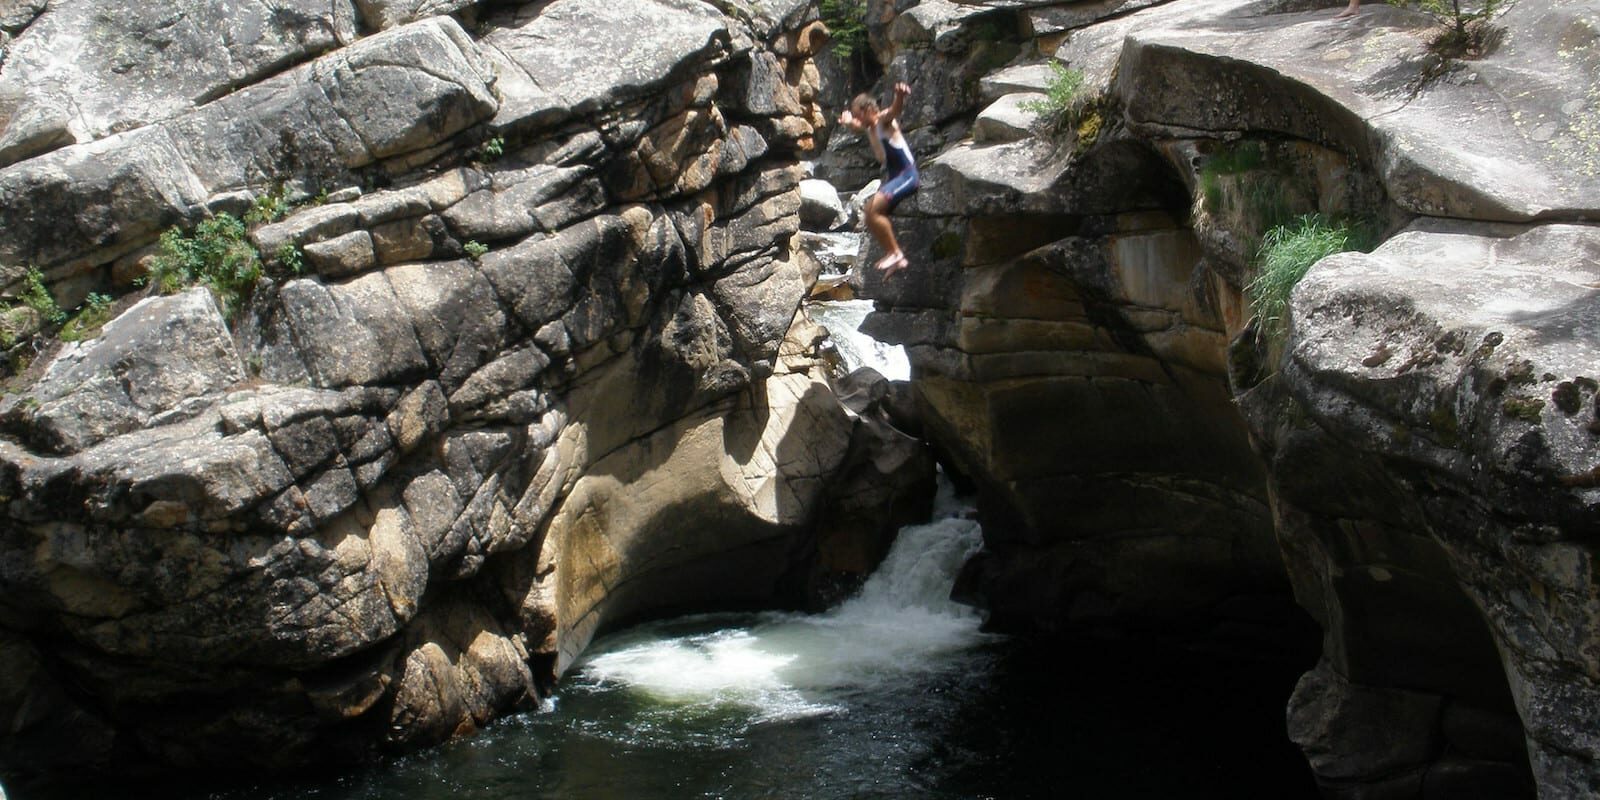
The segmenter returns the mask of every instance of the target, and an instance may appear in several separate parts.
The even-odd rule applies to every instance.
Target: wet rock
[[[204,289],[149,299],[107,324],[100,339],[45,351],[0,410],[0,666],[0,754],[24,754],[40,768],[122,769],[135,751],[144,765],[282,770],[431,745],[536,702],[598,627],[667,608],[799,602],[820,545],[816,527],[835,471],[872,460],[879,447],[836,400],[817,354],[784,342],[817,264],[792,252],[801,204],[795,152],[815,130],[819,34],[804,6],[737,11],[677,0],[478,9],[465,2],[366,1],[333,7],[342,27],[281,58],[267,76],[241,50],[238,74],[204,58],[184,65],[217,94],[153,109],[149,124],[0,167],[1,274],[15,295],[34,263],[61,304],[143,268],[166,227],[222,211],[249,217],[249,237],[268,273],[247,291],[231,330]],[[0,4],[5,36],[44,36],[60,9]],[[878,506],[857,509],[850,522],[877,536],[890,527]],[[596,32],[650,29],[621,52]],[[605,558],[583,558],[597,528],[611,536]],[[168,11],[198,30],[215,14],[188,8]],[[73,738],[80,746],[43,757],[20,737],[48,746]],[[31,62],[7,61],[5,79],[30,79]],[[598,60],[573,48],[588,40],[618,56]],[[102,22],[142,29],[149,10]],[[301,30],[287,15],[262,41]],[[343,37],[358,13],[368,37]],[[83,97],[85,114],[108,103]]]

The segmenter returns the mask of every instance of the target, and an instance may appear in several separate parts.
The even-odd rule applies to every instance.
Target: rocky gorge
[[[658,0],[548,2],[120,3],[23,0],[0,4],[0,273],[15,304],[0,320],[13,376],[0,409],[0,775],[228,762],[267,771],[433,745],[540,702],[600,629],[684,609],[820,605],[848,592],[929,499],[933,451],[977,488],[986,543],[957,588],[1003,630],[1150,630],[1267,636],[1290,595],[1322,629],[1321,658],[1287,701],[1287,728],[1329,798],[1589,797],[1600,791],[1594,545],[1599,503],[1600,3],[1520,0],[1499,16],[1485,52],[1445,55],[1430,47],[1438,20],[1417,10],[1370,4],[1349,21],[1315,0],[870,1],[831,33],[863,40],[849,60],[835,54],[816,5]],[[895,218],[915,268],[888,281],[862,270],[857,289],[879,304],[866,329],[909,350],[913,382],[834,374],[801,304],[819,267],[800,245],[802,158],[816,158],[816,175],[853,190],[876,172],[861,142],[831,128],[854,79],[916,86],[902,123],[924,167],[923,187]],[[1322,258],[1296,289],[1281,321],[1251,309],[1256,246],[1273,222],[1315,212],[1372,228],[1374,247]],[[243,277],[166,285],[186,253],[201,251]],[[1059,68],[1083,82],[1056,124],[1038,119]]]

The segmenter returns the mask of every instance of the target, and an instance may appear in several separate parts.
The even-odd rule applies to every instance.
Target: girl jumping
[[[895,83],[892,103],[882,111],[875,100],[867,94],[858,95],[852,102],[850,108],[842,112],[838,121],[859,132],[869,132],[867,138],[874,153],[884,168],[884,176],[879,190],[866,202],[865,219],[867,230],[886,254],[875,264],[886,279],[910,264],[898,243],[888,216],[899,202],[916,191],[919,186],[919,176],[914,157],[897,122],[911,90],[907,83]]]

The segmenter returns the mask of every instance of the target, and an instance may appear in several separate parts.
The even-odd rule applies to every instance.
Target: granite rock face
[[[514,709],[533,707],[596,631],[652,614],[733,603],[804,604],[865,576],[932,476],[926,448],[895,430],[878,407],[841,402],[799,304],[815,276],[792,248],[799,230],[799,156],[813,135],[817,37],[807,7],[724,10],[688,0],[471,7],[467,2],[362,2],[296,10],[281,3],[239,19],[200,3],[151,11],[62,3],[3,18],[8,44],[1,109],[7,156],[0,172],[0,261],[12,296],[27,290],[27,265],[64,306],[92,291],[121,292],[151,265],[156,237],[171,224],[249,211],[248,241],[266,268],[230,320],[205,288],[143,298],[84,341],[44,350],[0,404],[0,770],[125,769],[131,764],[282,769],[434,744]],[[87,56],[68,66],[61,48],[88,25],[152,47],[164,19],[181,58],[128,75]],[[254,37],[214,56],[214,23],[238,34],[243,18]],[[607,58],[619,29],[650,30]],[[123,83],[161,85],[162,97],[129,96]],[[146,71],[182,67],[185,80],[157,81]],[[58,87],[83,96],[62,118]]]
[[[863,291],[880,302],[871,329],[908,347],[930,437],[979,485],[987,541],[964,586],[1004,624],[1051,629],[1107,624],[1212,626],[1289,590],[1324,630],[1322,662],[1304,677],[1289,706],[1289,728],[1329,797],[1591,796],[1596,790],[1591,657],[1595,431],[1592,420],[1596,286],[1595,63],[1600,8],[1593,3],[1524,2],[1495,21],[1502,35],[1481,59],[1443,59],[1427,50],[1436,23],[1417,11],[1369,3],[1353,21],[1334,20],[1334,2],[998,2],[881,7],[875,44],[889,81],[923,76],[927,63],[964,64],[988,41],[1017,44],[1017,57],[954,91],[933,77],[906,122],[923,164],[923,190],[899,209],[895,227],[915,267],[886,283],[868,270]],[[1310,269],[1282,326],[1256,318],[1246,297],[1258,244],[1271,225],[1310,213],[1365,222],[1384,243],[1373,254],[1332,256]],[[1070,122],[1021,131],[1018,93],[1047,89],[1050,55],[1084,75]]]
[[[1600,427],[1594,413],[1597,313],[1593,302],[1600,269],[1600,233],[1593,226],[1555,224],[1494,231],[1466,223],[1421,220],[1370,254],[1329,257],[1296,289],[1294,331],[1279,376],[1244,396],[1251,413],[1291,420],[1271,430],[1286,556],[1304,604],[1326,625],[1328,666],[1301,686],[1426,687],[1434,701],[1522,719],[1534,775],[1549,796],[1583,796],[1596,781],[1587,710],[1595,704],[1594,613],[1587,593],[1593,565],[1587,542],[1596,532],[1600,499],[1593,476],[1600,459]],[[1440,751],[1472,753],[1467,744],[1450,741],[1409,756],[1404,765],[1418,780],[1439,767],[1430,763]],[[1360,776],[1334,747],[1320,773],[1335,778]],[[1517,762],[1522,753],[1505,749],[1472,757],[1491,765]],[[1394,617],[1380,626],[1345,623],[1381,612]],[[1434,730],[1443,712],[1436,707],[1417,721]],[[1307,736],[1307,748],[1327,748],[1327,735]],[[1314,463],[1322,476],[1301,474]],[[1291,708],[1291,724],[1306,714]]]

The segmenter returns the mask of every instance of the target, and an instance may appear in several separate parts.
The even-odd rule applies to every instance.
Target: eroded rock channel
[[[897,528],[928,513],[935,455],[976,490],[984,547],[963,569],[955,592],[1005,632],[1270,640],[1320,626],[1321,659],[1286,700],[1287,728],[1327,797],[1587,797],[1600,790],[1593,536],[1600,516],[1600,305],[1600,3],[1523,0],[1496,18],[1492,47],[1462,55],[1429,47],[1439,23],[1419,10],[1370,4],[1352,20],[1310,0],[867,2],[844,21],[810,3],[359,1],[241,8],[200,0],[154,5],[68,2],[0,5],[0,275],[12,304],[0,319],[10,376],[0,409],[0,759],[3,776],[231,763],[267,773],[432,746],[541,703],[598,632],[680,611],[824,606],[850,594],[882,558]],[[924,186],[894,219],[915,268],[889,279],[858,266],[845,283],[878,305],[863,329],[907,349],[912,381],[840,375],[802,301],[818,282],[817,230],[850,224],[848,202],[820,208],[801,187],[808,175],[852,192],[876,174],[865,146],[832,124],[851,92],[899,82],[915,86],[902,123],[923,167]],[[1302,219],[1349,222],[1370,241],[1316,261],[1277,313],[1255,301],[1262,241]],[[1070,100],[1050,105],[1064,74],[1078,82]]]

